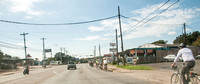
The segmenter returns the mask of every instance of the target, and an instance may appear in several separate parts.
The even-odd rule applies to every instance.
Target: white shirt
[[[107,64],[107,60],[102,61],[105,63],[103,64]]]
[[[194,61],[195,59],[193,56],[193,55],[192,51],[188,48],[183,48],[179,50],[177,56],[174,61],[175,62],[177,62],[179,57],[181,57],[181,55],[184,62],[189,61]]]

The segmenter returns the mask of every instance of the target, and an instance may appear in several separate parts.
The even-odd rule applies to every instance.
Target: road
[[[23,75],[22,73],[12,74],[14,75],[2,76],[0,78],[0,84],[155,84],[155,82],[149,81],[145,81],[141,79],[139,79],[135,77],[128,76],[118,73],[108,72],[94,68],[88,66],[88,64],[78,64],[76,70],[70,69],[72,70],[67,70],[66,66],[58,66],[50,68],[43,69],[39,69],[31,71],[29,75]]]
[[[146,81],[140,80],[142,79],[133,78],[120,74],[118,74],[110,72],[103,71],[98,69],[89,67],[88,64],[80,64],[77,66],[77,70],[67,70],[47,80],[46,80],[42,83],[40,84],[153,84],[153,82]]]
[[[143,64],[139,64],[143,66],[148,66],[153,67],[157,69],[164,70],[171,70],[171,68],[170,67],[173,62],[163,62],[159,63],[155,63]],[[199,59],[194,61],[196,62],[194,69],[193,67],[194,71],[192,72],[200,73],[200,60]],[[181,67],[183,63],[184,62],[177,62],[176,65]]]
[[[30,74],[28,75],[23,75],[22,72],[14,73],[16,74],[8,75],[0,76],[0,84],[38,84],[44,80],[45,80],[51,77],[56,75],[56,74],[64,71],[65,70],[67,69],[63,66],[54,66],[56,67],[48,68],[43,68],[30,70]]]
[[[77,64],[77,68],[76,70],[70,69],[72,70],[67,70],[67,66],[66,65],[58,66],[54,66],[50,68],[41,68],[33,69],[31,70],[29,75],[23,75],[22,72],[0,76],[0,84],[113,84],[162,84],[169,84],[170,78],[174,71],[170,69],[170,64],[173,62],[164,62],[162,63],[140,64],[141,65],[146,66],[150,66],[156,68],[155,70],[147,71],[138,70],[134,71],[128,70],[116,70],[113,72],[107,72],[99,69],[93,68],[88,66],[88,64]],[[200,70],[200,60],[196,60],[196,65],[194,69],[194,72],[196,72],[200,73],[199,68]],[[180,62],[176,64],[181,66],[182,62],[181,62]]]

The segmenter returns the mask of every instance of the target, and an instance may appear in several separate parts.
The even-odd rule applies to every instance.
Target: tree
[[[153,44],[165,44],[169,41],[159,40],[152,43]]]
[[[184,35],[179,35],[181,36],[177,36],[175,40],[174,39],[173,44],[177,44],[184,43]]]
[[[193,42],[192,45],[197,46],[199,46],[200,48],[200,34],[197,39],[195,39],[197,40]]]
[[[69,55],[65,55],[64,53],[59,52],[54,55],[55,59],[56,60],[62,61],[63,64],[66,64],[70,61],[76,61],[76,58]],[[62,59],[63,60],[61,60],[61,59]]]
[[[55,59],[61,61],[62,58],[65,54],[61,52],[59,52],[54,55]]]
[[[0,49],[0,70],[1,68],[1,64],[3,57],[3,51],[2,53]]]
[[[200,32],[199,31],[195,31],[195,32],[187,34],[186,35],[186,39],[187,45],[193,45],[193,42],[195,42],[200,34]],[[184,34],[177,36],[175,40],[172,42],[175,44],[185,43],[185,39]]]
[[[0,62],[2,60],[3,56],[3,52],[0,51]]]

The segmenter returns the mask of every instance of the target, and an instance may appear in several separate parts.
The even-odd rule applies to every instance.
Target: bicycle
[[[200,84],[200,74],[195,73],[191,72],[189,73],[190,75],[190,77],[192,81],[192,84]]]
[[[173,70],[177,70],[178,71],[174,72],[174,74],[172,74],[170,82],[172,84],[183,84],[181,79],[180,76],[181,75],[180,72],[180,67],[178,66],[172,67]],[[200,84],[200,76],[199,78],[200,75],[196,73],[190,72],[188,73],[189,77],[185,77],[188,78],[189,78],[190,82],[190,84]],[[188,80],[189,79],[187,79],[187,80]]]

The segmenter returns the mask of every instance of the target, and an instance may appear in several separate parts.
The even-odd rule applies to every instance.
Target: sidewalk
[[[151,70],[129,70],[120,68],[116,68],[118,67],[112,65],[108,65],[108,70],[110,70],[114,72],[114,73],[118,73],[123,74],[128,76],[137,78],[149,81],[152,81],[156,83],[154,84],[170,84],[170,80],[171,76],[174,72],[170,70],[159,70],[161,69],[157,70],[159,69]]]

